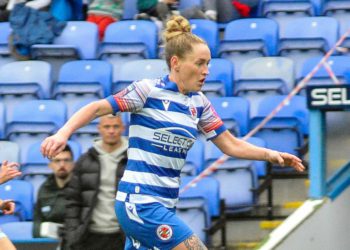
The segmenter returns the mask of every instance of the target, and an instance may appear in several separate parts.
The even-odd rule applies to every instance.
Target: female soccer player
[[[167,22],[167,26],[164,32],[166,61],[170,70],[170,74],[161,79],[136,81],[120,92],[105,99],[91,103],[81,109],[54,135],[45,139],[42,144],[41,150],[44,156],[53,157],[63,149],[69,137],[74,131],[100,116],[111,113],[132,112],[129,136],[128,163],[123,177],[119,185],[116,200],[116,213],[121,226],[128,238],[125,249],[173,249],[177,250],[196,249],[206,249],[203,243],[193,233],[190,228],[176,216],[175,211],[179,190],[180,171],[184,164],[187,153],[196,139],[198,130],[201,132],[226,154],[235,157],[254,160],[265,160],[275,164],[292,166],[298,171],[303,171],[304,167],[300,159],[292,155],[254,146],[233,136],[229,133],[205,96],[200,92],[209,73],[208,66],[211,56],[208,46],[202,39],[191,33],[190,23],[182,16],[174,16]]]

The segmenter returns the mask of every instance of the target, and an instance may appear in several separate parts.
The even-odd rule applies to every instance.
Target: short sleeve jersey
[[[214,138],[226,130],[222,121],[218,116],[208,100],[201,92],[191,92],[186,95],[179,92],[176,84],[170,81],[168,75],[161,79],[136,81],[120,92],[107,98],[115,113],[122,112],[131,112],[129,132],[128,164],[119,185],[118,193],[128,194],[129,202],[145,204],[143,203],[160,202],[165,206],[171,208],[175,206],[178,200],[181,170],[185,163],[187,153],[197,138],[198,130],[204,134],[208,140]]]

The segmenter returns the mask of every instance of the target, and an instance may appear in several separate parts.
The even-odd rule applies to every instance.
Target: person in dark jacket
[[[62,224],[64,223],[65,206],[66,202],[65,193],[65,188],[67,184],[71,178],[74,166],[73,159],[73,153],[70,147],[67,145],[63,151],[51,160],[49,167],[53,170],[53,174],[49,176],[45,182],[41,186],[38,192],[38,196],[34,211],[34,215],[33,234],[34,237],[43,237],[48,235],[41,235],[40,230],[43,222],[48,222]]]
[[[109,250],[124,249],[125,237],[121,230],[116,216],[114,210],[114,206],[117,188],[119,181],[123,175],[125,166],[127,161],[127,155],[128,141],[122,135],[124,128],[121,118],[118,116],[108,115],[100,118],[98,128],[101,138],[95,140],[93,146],[77,160],[72,178],[67,188],[67,202],[65,224],[65,236],[64,249],[85,250]]]

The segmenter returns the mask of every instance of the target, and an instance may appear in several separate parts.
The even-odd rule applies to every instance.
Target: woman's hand
[[[291,154],[283,152],[280,152],[272,150],[268,150],[266,154],[266,160],[271,163],[274,164],[282,166],[288,166],[292,167],[299,172],[301,172],[305,170],[305,168],[302,163],[302,160],[295,156]]]
[[[46,157],[50,159],[54,157],[62,151],[65,147],[68,139],[64,136],[58,133],[48,137],[42,142],[41,147],[41,152],[44,157]]]
[[[22,173],[18,170],[19,164],[14,162],[9,163],[6,160],[2,162],[0,174],[0,184],[4,183],[8,181],[21,175]]]
[[[15,204],[13,200],[0,200],[0,210],[2,210],[5,215],[13,214],[15,210]]]

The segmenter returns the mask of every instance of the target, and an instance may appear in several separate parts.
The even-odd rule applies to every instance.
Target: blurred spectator
[[[81,0],[52,0],[51,4],[50,9],[51,14],[58,20],[62,21],[83,20],[85,20],[83,13],[83,1]]]
[[[256,9],[259,3],[259,0],[216,0],[217,2],[217,11],[218,15],[217,17],[217,21],[221,23],[226,23],[236,19],[255,16]]]
[[[70,147],[67,145],[63,151],[50,161],[49,166],[53,171],[53,172],[42,185],[39,190],[34,212],[34,216],[33,237],[45,237],[50,236],[48,231],[55,229],[64,223],[65,206],[66,202],[65,193],[65,187],[71,178],[74,165],[73,160],[73,153]]]
[[[9,19],[10,25],[13,31],[10,37],[10,42],[9,42],[12,54],[15,57],[22,60],[30,60],[31,46],[35,44],[48,44],[52,43],[55,37],[61,34],[66,24],[65,22],[58,21],[47,11],[39,11],[33,7],[46,6],[43,2],[47,3],[47,0],[34,0],[36,1],[31,1],[25,4],[21,3],[16,4],[11,11]]]
[[[122,19],[123,13],[123,1],[121,0],[93,0],[88,6],[88,14],[87,21],[95,23],[98,25],[99,35],[99,39],[102,40],[104,36],[104,33],[108,25],[112,23]]]
[[[65,225],[65,248],[77,250],[113,250],[124,249],[125,237],[120,228],[114,210],[114,206],[117,188],[119,181],[123,175],[127,160],[127,155],[128,141],[121,136],[124,130],[124,126],[119,116],[107,115],[100,118],[98,128],[101,138],[95,140],[93,146],[84,154],[80,157],[76,163],[73,176],[67,188],[67,201]]]
[[[12,0],[0,0],[0,22],[4,22],[9,20],[9,16],[11,11],[15,5],[15,4],[20,3],[25,3],[25,6],[30,7],[34,9],[42,10],[46,10],[49,8],[51,0],[34,0],[30,1]]]
[[[19,166],[18,163],[8,163],[8,161],[3,161],[1,166],[0,177],[0,184],[2,184],[8,181],[21,175],[21,173],[18,169]],[[1,200],[0,198],[0,209],[5,215],[12,214],[14,213],[15,209],[15,204],[13,200]],[[0,249],[9,250],[15,250],[16,248],[15,247],[4,233],[0,230]]]
[[[8,1],[6,0],[0,0],[0,22],[7,22],[9,18],[9,10],[7,9]]]
[[[189,19],[205,19],[216,20],[216,14],[217,16],[216,7],[216,0],[203,0],[203,6],[194,6],[186,9],[179,12],[177,7],[178,5],[178,0],[138,0],[137,4],[140,15],[139,13],[135,18],[138,19],[151,19],[149,18],[154,17],[164,22],[173,14],[180,14]]]

